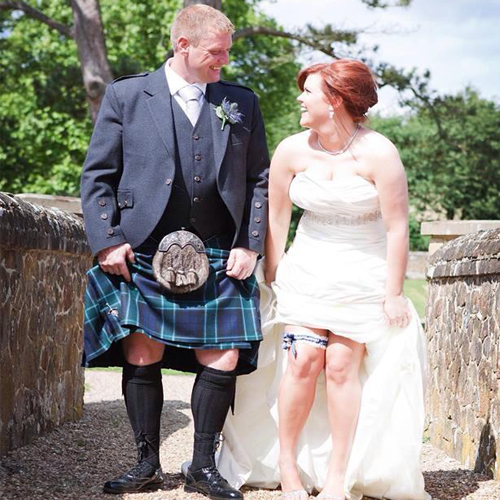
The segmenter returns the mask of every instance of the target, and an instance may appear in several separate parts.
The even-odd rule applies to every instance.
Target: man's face
[[[190,78],[195,82],[204,83],[211,83],[219,81],[221,76],[221,68],[229,63],[229,54],[232,44],[232,35],[228,33],[212,32],[207,33],[200,41],[197,47],[190,45],[187,63]]]

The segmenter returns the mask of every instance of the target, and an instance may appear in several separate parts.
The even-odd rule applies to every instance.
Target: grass
[[[427,296],[427,284],[426,280],[412,279],[406,279],[404,285],[404,292],[407,297],[412,301],[417,311],[420,318],[425,318],[425,311]]]

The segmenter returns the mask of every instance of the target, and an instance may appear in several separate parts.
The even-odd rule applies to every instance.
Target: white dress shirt
[[[186,104],[185,102],[178,93],[179,90],[186,86],[191,85],[174,71],[170,66],[172,59],[167,59],[165,66],[165,73],[169,89],[171,94],[176,100],[176,101],[180,106],[182,110],[186,113]],[[202,92],[199,97],[200,109],[204,102],[204,96],[206,91],[207,83],[195,83],[191,84],[199,88]]]

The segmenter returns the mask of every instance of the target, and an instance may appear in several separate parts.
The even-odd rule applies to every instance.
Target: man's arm
[[[97,121],[91,139],[81,178],[81,193],[82,207],[87,235],[93,256],[97,254],[104,249],[125,243],[125,238],[119,225],[119,216],[116,198],[116,191],[122,172],[123,164],[122,141],[122,116],[119,104],[112,83],[106,89]]]
[[[247,152],[247,162],[246,197],[244,214],[237,242],[228,259],[228,275],[243,280],[252,274],[258,255],[263,255],[268,216],[267,205],[267,199],[269,164],[269,157],[264,125],[257,97],[254,95],[252,119],[252,130]]]

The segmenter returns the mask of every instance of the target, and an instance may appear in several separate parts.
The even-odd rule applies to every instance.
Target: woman
[[[309,130],[285,139],[277,149],[271,165],[269,228],[266,243],[265,281],[272,284],[276,297],[274,316],[266,325],[268,345],[276,342],[276,331],[283,330],[283,347],[287,351],[285,372],[278,352],[273,363],[265,351],[257,373],[239,382],[238,395],[246,393],[246,386],[254,387],[251,403],[238,396],[236,403],[237,414],[226,423],[227,444],[222,452],[221,465],[232,459],[230,478],[261,486],[275,486],[277,475],[268,469],[277,454],[284,500],[305,500],[314,486],[325,500],[361,499],[362,495],[397,500],[427,500],[418,460],[423,428],[423,376],[424,344],[417,314],[402,292],[408,255],[408,206],[406,176],[395,146],[383,136],[362,126],[367,110],[377,102],[376,84],[366,64],[345,59],[329,64],[316,64],[299,73],[301,125]],[[256,441],[249,447],[232,439],[237,427],[244,424],[248,431],[251,411],[257,424],[252,434],[269,435],[269,425],[276,433],[276,389],[279,382],[277,409],[279,445]],[[288,252],[284,254],[293,203],[304,209],[294,242]],[[263,405],[254,389],[266,385],[270,386]]]

